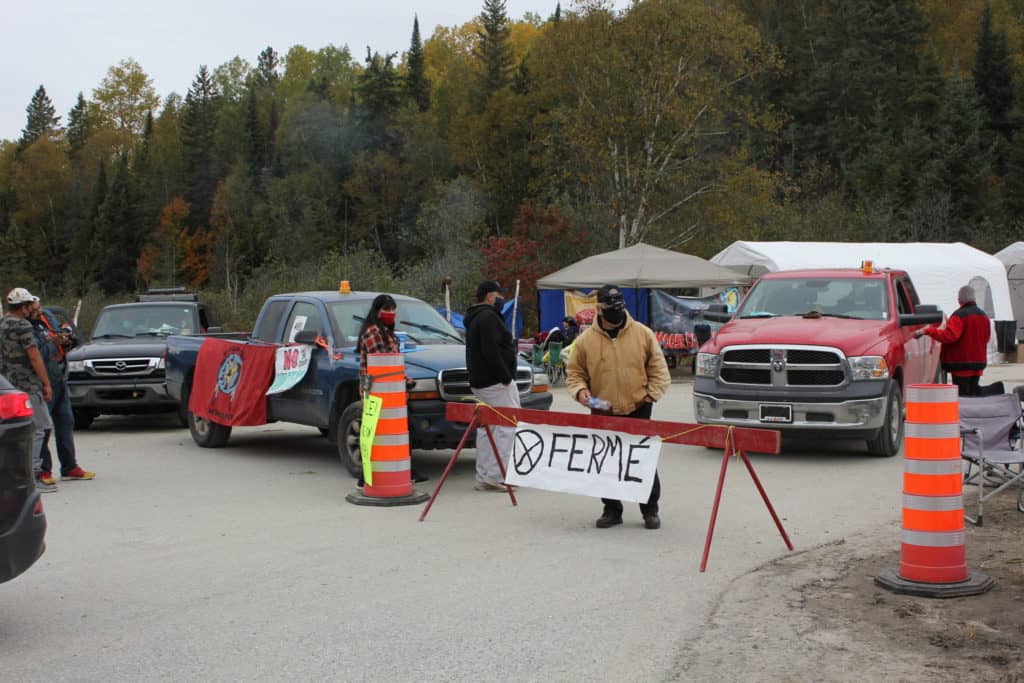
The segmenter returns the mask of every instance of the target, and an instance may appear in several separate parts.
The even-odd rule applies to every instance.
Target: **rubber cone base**
[[[387,497],[376,497],[366,496],[361,489],[357,490],[347,495],[346,500],[351,503],[356,505],[386,507],[421,504],[429,499],[431,495],[413,489],[413,493],[405,496]]]
[[[885,569],[874,580],[875,584],[894,593],[933,598],[947,598],[971,596],[987,592],[994,584],[994,580],[988,575],[978,572],[969,572],[968,580],[955,583],[943,583],[937,584],[909,581],[900,577],[895,569]]]

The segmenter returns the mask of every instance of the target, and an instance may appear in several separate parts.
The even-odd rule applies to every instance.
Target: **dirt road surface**
[[[883,594],[880,604],[870,575],[895,561],[902,461],[868,457],[854,444],[819,444],[779,456],[755,456],[755,464],[798,549],[788,554],[743,468],[731,466],[707,574],[697,570],[721,456],[705,449],[666,445],[661,455],[663,529],[646,531],[634,506],[627,506],[626,524],[606,531],[593,528],[601,503],[591,499],[522,489],[517,509],[501,494],[474,492],[472,458],[460,461],[426,523],[415,521],[421,508],[366,508],[344,502],[354,483],[337,462],[334,450],[315,430],[279,424],[237,430],[225,450],[199,450],[171,418],[102,418],[78,439],[82,464],[100,473],[95,481],[66,483],[44,498],[49,525],[47,553],[29,572],[0,588],[0,668],[14,680],[362,680],[417,681],[900,680],[958,680],[942,663],[971,651],[938,645],[934,661],[895,656],[906,650],[927,655],[913,644],[880,636],[885,623],[935,622],[943,633],[989,637],[977,621],[1013,641],[992,618],[944,617],[931,602],[893,618],[905,599]],[[691,420],[690,385],[684,377],[654,410],[658,419]],[[973,660],[980,676],[1010,674],[1016,665],[1004,649]],[[431,490],[450,453],[416,454],[417,468],[433,477],[421,490]],[[1009,579],[996,585],[1005,600],[1019,600]],[[577,411],[561,389],[555,408]],[[1004,537],[1001,559],[1020,557]]]

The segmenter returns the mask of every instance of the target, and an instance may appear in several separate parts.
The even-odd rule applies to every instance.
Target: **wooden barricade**
[[[728,464],[732,456],[742,460],[788,549],[792,550],[793,546],[748,457],[747,452],[779,454],[782,436],[778,430],[727,427],[715,425],[702,425],[654,420],[643,420],[623,417],[556,412],[526,409],[496,408],[482,404],[449,402],[446,415],[448,421],[467,424],[466,430],[419,519],[425,519],[472,431],[481,426],[493,445],[492,426],[513,426],[520,421],[537,424],[608,430],[644,436],[657,436],[667,443],[722,448],[724,452],[700,567],[701,572],[705,572]],[[516,505],[514,491],[508,490],[512,504]],[[504,478],[504,465],[498,457],[498,464]]]

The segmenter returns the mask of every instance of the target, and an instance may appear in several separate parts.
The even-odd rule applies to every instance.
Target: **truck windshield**
[[[398,300],[395,330],[406,333],[418,344],[460,344],[462,338],[458,331],[434,309],[424,302],[418,301]],[[369,312],[371,302],[367,300],[328,303],[327,306],[342,345],[355,345],[358,340],[358,333],[364,318]]]
[[[885,288],[888,281],[882,279],[803,278],[799,279],[764,279],[759,281],[747,296],[737,314],[738,318],[749,318],[785,316],[832,317],[872,320],[885,320],[889,318],[888,301]]]
[[[132,305],[104,309],[98,317],[93,330],[92,338],[151,336],[165,336],[169,334],[189,334],[197,332],[194,321],[194,309],[186,306],[162,305]]]

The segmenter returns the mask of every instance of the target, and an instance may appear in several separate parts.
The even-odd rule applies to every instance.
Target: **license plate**
[[[759,417],[761,422],[780,423],[792,423],[792,407],[789,405],[761,405]]]

